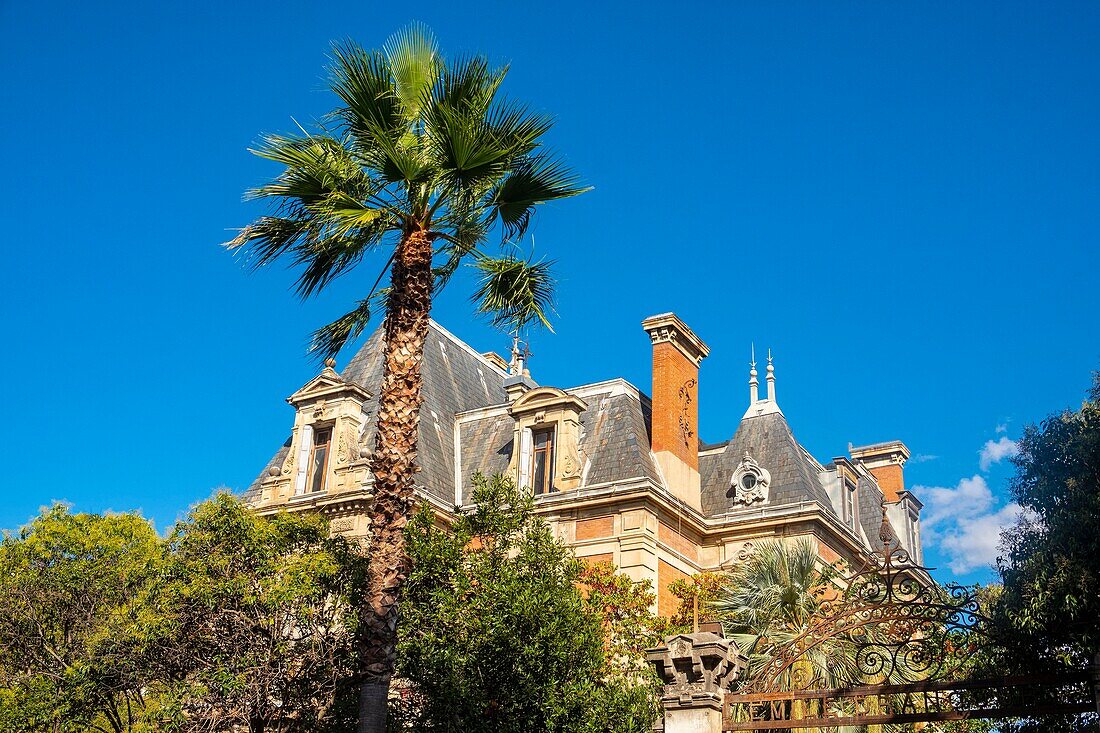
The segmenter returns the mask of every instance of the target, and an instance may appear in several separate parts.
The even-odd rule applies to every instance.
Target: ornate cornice
[[[709,347],[681,320],[672,312],[649,317],[642,322],[642,327],[649,334],[653,344],[666,343],[672,344],[687,358],[697,365],[709,354]]]

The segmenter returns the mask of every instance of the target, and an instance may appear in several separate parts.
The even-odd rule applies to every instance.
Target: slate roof
[[[260,495],[260,486],[263,479],[268,476],[272,469],[279,470],[281,467],[290,449],[291,438],[289,436],[282,446],[271,459],[260,474],[242,494],[241,498],[246,503],[250,503],[258,499]]]
[[[863,530],[867,544],[874,550],[880,550],[884,547],[880,536],[882,524],[882,504],[885,497],[873,479],[864,476],[860,476],[857,483],[859,522]],[[898,538],[891,524],[887,521],[887,528],[893,542],[897,542]]]
[[[650,445],[649,428],[651,420],[651,402],[632,388],[625,392],[610,390],[583,396],[589,407],[581,416],[582,437],[579,446],[583,462],[586,458],[591,464],[582,486],[587,486],[630,479],[647,478],[660,486],[662,482],[654,461]]]
[[[455,502],[456,442],[460,462],[458,474],[465,483],[475,471],[489,475],[507,470],[512,454],[513,422],[507,411],[507,396],[504,391],[505,372],[434,322],[430,324],[422,368],[424,401],[421,412],[418,462],[421,468],[415,480],[420,490],[448,506]],[[729,481],[747,451],[772,476],[767,507],[816,501],[828,515],[838,516],[820,479],[827,472],[796,440],[782,412],[774,412],[743,418],[732,438],[724,443],[700,445],[701,506],[705,516],[716,516],[741,507],[734,504]],[[578,446],[583,469],[581,488],[645,478],[657,485],[664,484],[650,447],[651,399],[621,379],[564,390],[582,399],[589,406],[580,415],[581,432]],[[378,396],[382,373],[382,332],[379,328],[354,356],[340,376],[365,388],[374,397],[363,407],[368,414],[364,445],[373,445]],[[858,482],[860,532],[870,547],[880,549],[882,493],[873,479],[862,475]],[[247,502],[255,498],[263,478],[282,465],[289,449],[289,437],[243,496]]]
[[[416,483],[426,493],[449,505],[454,504],[454,417],[456,413],[480,407],[506,402],[503,384],[506,374],[432,320],[429,327],[421,370],[423,382],[423,401],[419,431],[418,462],[422,471],[416,475]],[[366,341],[341,374],[342,378],[363,386],[374,397],[364,408],[372,416],[377,413],[377,403],[383,371],[382,350],[383,331],[380,327]],[[280,465],[288,449],[289,440],[243,496],[247,500],[258,491],[260,481],[272,465]],[[373,447],[376,432],[375,421],[369,418],[362,442]]]
[[[701,499],[703,513],[708,516],[721,514],[743,506],[734,504],[730,481],[732,475],[747,452],[759,465],[770,473],[771,479],[768,501],[763,506],[773,506],[810,501],[817,501],[826,512],[835,515],[835,511],[829,498],[818,477],[823,468],[797,443],[785,418],[780,412],[745,417],[724,451],[700,457]]]
[[[601,390],[585,387],[564,390],[571,394],[581,393],[581,399],[589,406],[580,416],[580,439],[577,446],[584,466],[580,488],[601,484],[640,478],[648,479],[659,485],[660,477],[651,454],[648,431],[650,412],[649,400],[621,381],[614,381]],[[477,471],[487,475],[505,471],[509,464],[513,447],[513,420],[507,413],[462,420],[460,427],[461,476],[467,478]]]

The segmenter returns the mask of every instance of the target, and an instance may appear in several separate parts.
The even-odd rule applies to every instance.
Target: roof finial
[[[509,374],[513,376],[530,376],[528,363],[531,355],[528,344],[524,342],[521,350],[519,334],[517,330],[513,335],[513,341],[511,353],[511,358],[509,366]]]
[[[523,370],[522,357],[522,353],[519,347],[519,334],[517,330],[513,335],[509,366],[509,374],[514,376],[521,374]]]
[[[755,355],[755,347],[753,342],[751,346],[750,375],[749,385],[750,387],[750,406],[754,404],[758,401],[758,385]]]
[[[776,402],[775,380],[774,369],[772,361],[772,355],[769,347],[767,358],[768,362],[766,370],[768,375],[766,377],[768,389],[768,400],[772,402]]]

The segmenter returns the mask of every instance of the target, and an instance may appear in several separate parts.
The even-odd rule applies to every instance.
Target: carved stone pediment
[[[523,446],[525,433],[530,438],[530,431],[553,427],[555,448],[552,487],[558,491],[573,490],[579,486],[583,469],[579,448],[580,434],[580,413],[587,409],[587,404],[582,400],[559,389],[551,387],[537,387],[526,392],[516,399],[508,409],[515,422],[513,446]],[[522,485],[523,475],[519,461],[519,450],[513,450],[509,471]]]
[[[587,409],[587,404],[582,400],[559,389],[551,387],[538,387],[527,392],[520,397],[510,406],[509,411],[513,417],[542,414],[542,417],[545,421],[546,414],[556,410],[562,410],[579,414]]]
[[[312,379],[288,398],[287,401],[296,408],[315,402],[349,396],[357,397],[361,403],[371,399],[371,394],[365,389],[356,383],[344,380],[331,368],[327,368],[317,376]]]

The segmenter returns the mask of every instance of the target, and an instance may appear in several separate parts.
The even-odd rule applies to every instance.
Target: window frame
[[[332,441],[334,430],[334,425],[316,426],[312,426],[310,445],[307,460],[307,470],[304,494],[320,494],[325,492],[327,487]],[[323,435],[327,438],[323,444],[325,452],[322,465],[318,468],[314,462],[319,444],[318,437]],[[318,470],[320,471],[320,482],[316,489],[313,488]]]
[[[528,478],[533,495],[538,496],[545,495],[553,492],[555,480],[555,461],[556,425],[531,428],[531,449],[528,470]],[[537,466],[540,456],[545,456],[542,486],[536,486]],[[538,442],[540,436],[547,436],[547,445],[540,449]]]
[[[853,530],[856,528],[856,506],[857,498],[856,494],[857,488],[856,484],[845,479],[842,483],[842,502],[843,518],[846,524]]]

